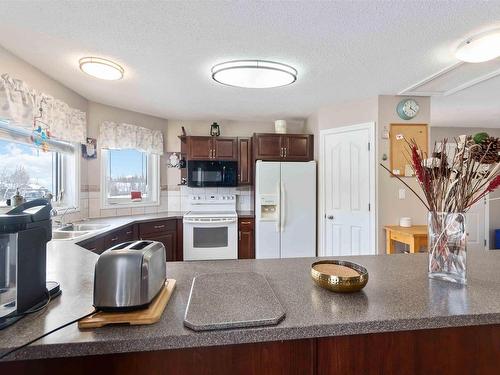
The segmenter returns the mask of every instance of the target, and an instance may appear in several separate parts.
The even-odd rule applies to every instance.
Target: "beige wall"
[[[378,215],[379,253],[385,252],[385,233],[383,227],[387,225],[398,225],[400,218],[404,216],[411,217],[414,224],[426,224],[427,220],[427,211],[420,201],[399,181],[395,178],[391,177],[388,172],[378,165]],[[399,96],[388,96],[384,95],[378,97],[378,116],[377,137],[378,163],[382,163],[389,168],[389,159],[385,161],[381,160],[385,153],[389,158],[389,151],[390,145],[389,140],[381,138],[385,127],[390,128],[390,123],[421,124],[430,124],[430,97],[421,97],[415,98],[419,104],[420,110],[417,116],[411,120],[406,121],[399,118],[396,112],[397,104],[404,98]],[[415,191],[419,192],[420,188],[414,177],[402,177]],[[399,191],[402,187],[406,189],[406,198],[402,200],[398,199]]]
[[[307,133],[311,133],[315,135],[314,139],[315,145],[315,159],[319,161],[319,134],[321,130],[345,126],[377,121],[378,109],[378,102],[377,97],[372,97],[359,100],[346,102],[340,104],[323,107],[316,112],[310,115],[307,119],[305,129]]]
[[[155,130],[159,130],[163,132],[164,140],[168,139],[167,135],[168,121],[164,119],[122,109],[93,102],[89,102],[88,107],[87,119],[88,133],[88,137],[98,138],[100,125],[105,121],[112,121],[118,123],[127,123]],[[100,184],[100,173],[89,173],[88,184],[91,191],[99,188]],[[97,159],[87,161],[88,165],[89,171],[98,171],[100,166],[100,154]],[[161,185],[164,186],[168,183],[165,170],[165,161],[162,156],[161,163]]]
[[[486,131],[489,135],[500,138],[500,128],[484,128],[452,127],[431,127],[431,145],[445,138],[450,140],[463,134],[472,135],[478,132]],[[495,248],[494,239],[494,229],[500,229],[500,199],[496,200],[491,200],[489,203],[489,234],[490,248]],[[500,198],[500,188],[490,194],[488,198],[493,199]]]
[[[305,132],[314,134],[314,157],[317,162],[319,172],[320,163],[319,152],[320,131],[322,130],[370,122],[376,122],[378,115],[378,97],[373,97],[364,99],[323,107],[316,112],[312,114],[307,118],[305,126]],[[317,210],[317,229],[319,238],[321,229],[319,224],[321,221],[319,203],[319,184],[321,183],[318,172],[317,197],[317,201],[318,205]]]
[[[88,103],[87,99],[48,76],[33,66],[15,56],[0,46],[0,74],[8,73],[13,78],[19,79],[24,81],[31,87],[39,91],[50,95],[65,102],[70,106],[86,112]]]
[[[398,224],[401,216],[411,216],[415,224],[426,224],[426,210],[410,191],[406,190],[406,199],[398,200],[399,189],[405,187],[397,180],[390,177],[388,173],[378,165],[381,162],[388,166],[389,161],[382,161],[383,154],[389,155],[389,141],[381,138],[385,126],[389,127],[390,123],[430,123],[430,98],[426,97],[416,98],[420,105],[419,114],[413,119],[409,121],[400,120],[396,112],[396,105],[405,97],[395,96],[379,96],[325,107],[310,115],[306,122],[306,131],[315,134],[315,159],[319,162],[319,146],[320,130],[363,123],[376,122],[376,135],[375,146],[377,154],[376,158],[377,203],[378,253],[385,253],[385,233],[383,229],[384,225]],[[418,191],[419,187],[414,178],[406,178],[405,181]]]

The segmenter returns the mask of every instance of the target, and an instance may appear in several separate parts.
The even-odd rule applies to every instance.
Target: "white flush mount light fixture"
[[[246,88],[271,88],[289,85],[296,81],[297,77],[297,70],[288,65],[276,62],[259,60],[238,60],[221,63],[212,67],[212,78],[217,82],[225,85]]]
[[[460,60],[471,63],[478,63],[488,61],[496,58],[500,56],[500,29],[495,29],[472,37],[460,44],[456,51],[455,56]]]
[[[124,69],[119,65],[109,60],[101,58],[95,57],[85,57],[79,60],[80,69],[85,73],[94,77],[105,80],[118,80],[123,78],[124,74]]]

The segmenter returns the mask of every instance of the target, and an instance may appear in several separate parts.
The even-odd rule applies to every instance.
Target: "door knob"
[[[327,217],[328,220],[333,220],[334,218],[334,216],[332,215],[330,215],[328,216]]]

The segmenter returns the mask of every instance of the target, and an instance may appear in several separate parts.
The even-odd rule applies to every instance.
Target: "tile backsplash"
[[[237,209],[243,211],[249,211],[253,210],[253,191],[251,187],[221,188],[192,188],[185,186],[165,186],[166,190],[161,190],[160,197],[160,205],[148,207],[136,207],[109,209],[101,209],[100,204],[100,191],[82,191],[80,194],[80,212],[68,213],[65,220],[67,222],[74,222],[89,218],[136,215],[172,211],[179,211],[183,212],[188,210],[188,199],[190,195],[195,194],[201,195],[210,194],[233,194],[237,196]]]

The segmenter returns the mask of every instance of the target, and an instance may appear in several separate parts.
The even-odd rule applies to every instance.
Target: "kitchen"
[[[341,191],[340,202],[355,202],[353,192],[366,194],[359,205],[358,242],[337,252],[335,239],[345,238],[341,227],[324,234],[327,224],[345,219],[342,215],[325,211],[325,177],[340,176],[345,170],[325,159],[329,128],[364,123],[363,136],[341,135],[344,146],[353,139],[349,153],[340,150],[352,171],[366,159],[356,159],[359,144],[376,161],[388,166],[396,159],[389,153],[396,140],[384,135],[393,124],[416,125],[431,124],[431,97],[398,94],[408,81],[396,72],[390,88],[376,76],[367,101],[356,94],[367,88],[358,86],[355,93],[333,99],[332,87],[351,87],[353,74],[341,75],[322,63],[336,48],[311,51],[317,65],[307,67],[307,37],[292,47],[303,52],[256,61],[255,57],[276,56],[259,48],[267,32],[273,30],[271,41],[285,41],[274,25],[282,12],[289,12],[292,30],[303,12],[326,27],[340,10],[355,25],[360,25],[350,10],[360,11],[355,4],[339,3],[309,5],[280,3],[264,5],[121,3],[121,19],[112,4],[46,3],[44,10],[31,3],[4,2],[10,14],[0,39],[1,106],[0,137],[2,203],[0,221],[3,247],[28,254],[30,260],[3,250],[9,266],[2,267],[0,335],[0,369],[14,373],[62,373],[71,365],[72,372],[105,371],[112,373],[322,373],[431,373],[437,366],[447,373],[493,373],[498,364],[498,251],[467,252],[467,286],[433,279],[427,274],[428,253],[385,255],[385,228],[405,216],[425,221],[426,212],[415,197],[400,198],[418,186],[414,176],[402,176],[410,190],[380,168],[369,166],[375,174]],[[242,81],[230,81],[234,69],[281,71],[275,89],[237,88]],[[471,19],[450,37],[457,38],[488,22],[497,9],[493,4],[481,7],[482,19]],[[260,37],[217,21],[234,17],[243,25],[261,24]],[[245,38],[250,56],[236,48],[224,54],[226,41]],[[118,37],[101,25],[126,21],[131,26]],[[119,77],[108,81],[91,77],[96,64]],[[396,17],[386,5],[383,11],[366,4],[374,17]],[[355,293],[339,293],[324,289],[351,288],[343,279],[357,282]],[[132,260],[149,264],[149,276],[131,277],[142,270]],[[317,274],[322,269],[348,274],[331,274],[326,286]],[[161,304],[160,311],[145,324],[140,316]],[[118,324],[92,329],[90,325],[112,317]],[[412,99],[411,114],[396,109],[402,101]],[[185,11],[199,15],[200,25],[188,21]],[[145,47],[140,57],[127,48],[140,45]],[[416,3],[409,3],[416,13],[430,15]],[[467,5],[453,9],[443,6],[449,12],[466,13]],[[195,56],[181,45],[197,44]],[[213,40],[210,53],[199,40]],[[428,127],[428,138],[439,139],[433,127]],[[56,15],[64,15],[60,26],[53,26]],[[45,47],[37,53],[30,38]],[[364,51],[375,62],[378,51]],[[40,211],[21,210],[35,203]],[[107,18],[107,11],[117,15],[116,21]],[[73,15],[86,14],[85,23]],[[339,185],[331,183],[333,198]],[[128,258],[127,269],[117,267]],[[466,360],[470,352],[478,361]],[[175,57],[165,58],[169,50]]]

